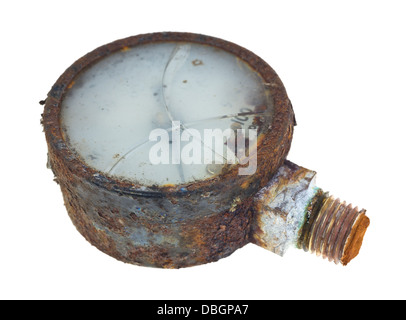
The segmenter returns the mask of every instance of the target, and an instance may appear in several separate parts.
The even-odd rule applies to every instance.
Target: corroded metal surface
[[[272,68],[261,59],[249,51],[232,43],[206,36],[186,33],[157,33],[126,38],[98,48],[77,61],[65,71],[52,88],[47,97],[42,120],[49,150],[49,163],[61,188],[69,215],[79,232],[91,243],[102,251],[124,262],[154,267],[175,268],[190,266],[215,261],[230,254],[248,242],[252,215],[251,211],[252,197],[258,190],[266,185],[285,159],[290,147],[295,120],[292,108],[282,83]],[[66,93],[75,81],[75,77],[89,66],[112,53],[139,45],[159,41],[187,41],[205,44],[220,48],[234,54],[245,61],[262,76],[273,98],[274,114],[271,125],[259,137],[257,156],[257,172],[250,176],[239,176],[237,165],[215,177],[191,184],[146,187],[126,181],[114,179],[89,167],[69,149],[61,134],[60,121],[61,103]]]
[[[287,160],[279,169],[266,187],[265,187],[255,196],[253,210],[255,212],[252,224],[252,231],[251,236],[252,242],[279,255],[283,256],[290,246],[296,244],[299,232],[305,220],[307,209],[318,189],[315,185],[315,172],[296,165]]]
[[[206,217],[202,216],[197,216],[193,218],[179,217],[169,217],[165,210],[165,206],[170,205],[165,197],[158,199],[145,198],[136,199],[130,196],[122,195],[102,189],[90,183],[81,181],[74,178],[69,184],[61,183],[61,188],[69,215],[80,233],[91,243],[104,252],[119,260],[129,263],[146,266],[168,268],[177,268],[191,266],[211,262],[227,256],[248,242],[248,233],[251,216],[249,209],[250,201],[246,202],[235,209]]]

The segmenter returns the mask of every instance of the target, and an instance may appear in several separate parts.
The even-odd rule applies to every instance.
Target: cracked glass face
[[[124,49],[97,62],[78,75],[71,84],[62,102],[61,123],[64,138],[71,150],[87,165],[108,176],[148,186],[191,183],[218,175],[225,166],[238,165],[238,159],[230,160],[238,147],[238,134],[234,138],[235,149],[231,152],[227,141],[232,133],[244,133],[253,129],[258,135],[270,127],[273,107],[267,84],[248,64],[236,56],[216,47],[200,44],[180,42],[159,42]],[[207,134],[219,129],[224,135],[219,148],[215,146],[215,139],[207,138]]]

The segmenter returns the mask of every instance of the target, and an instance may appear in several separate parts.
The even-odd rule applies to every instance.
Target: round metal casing
[[[253,197],[261,188],[265,186],[284,161],[290,148],[295,120],[291,104],[281,81],[273,69],[265,62],[253,53],[237,45],[220,39],[198,34],[165,32],[140,35],[116,41],[98,48],[78,60],[64,72],[51,89],[46,100],[42,121],[48,146],[49,164],[61,188],[67,210],[71,219],[78,230],[89,242],[105,253],[121,261],[144,266],[171,268],[185,267],[212,262],[227,256],[250,241],[249,237],[252,214],[250,209]],[[145,44],[158,42],[186,42],[202,44],[215,47],[228,52],[243,60],[261,76],[268,89],[273,100],[273,116],[271,124],[258,138],[257,153],[257,171],[251,175],[238,175],[238,165],[212,178],[197,182],[177,185],[147,186],[111,177],[90,167],[72,151],[64,139],[60,124],[61,106],[65,95],[71,88],[79,74],[97,62],[113,53]]]

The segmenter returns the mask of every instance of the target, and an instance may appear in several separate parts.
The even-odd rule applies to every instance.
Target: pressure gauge
[[[48,95],[42,119],[49,149],[49,163],[61,188],[69,215],[80,233],[91,243],[104,252],[122,261],[147,266],[178,268],[215,261],[230,254],[250,241],[259,244],[265,239],[259,234],[277,234],[272,231],[258,231],[258,224],[265,210],[258,211],[258,194],[264,191],[283,168],[290,145],[295,121],[292,107],[282,83],[272,68],[255,54],[237,45],[217,38],[187,33],[156,33],[126,38],[103,46],[89,53],[74,63],[57,81]],[[285,243],[298,242],[309,221],[310,208],[320,197],[317,188],[308,184],[309,189],[295,221],[295,231]],[[347,229],[351,231],[364,213],[357,211]],[[347,244],[355,235],[350,231],[343,241],[342,255]],[[272,240],[268,240],[264,247],[271,246]]]

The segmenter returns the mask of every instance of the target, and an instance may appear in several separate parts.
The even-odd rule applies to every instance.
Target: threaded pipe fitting
[[[361,247],[364,235],[370,223],[369,218],[365,215],[366,209],[359,210],[357,207],[353,208],[351,204],[347,205],[345,201],[341,203],[340,199],[336,199],[320,189],[313,199],[307,210],[306,222],[303,225],[297,245],[300,248],[332,261],[346,265],[357,256]]]

